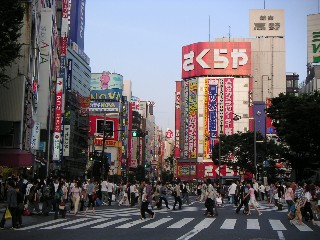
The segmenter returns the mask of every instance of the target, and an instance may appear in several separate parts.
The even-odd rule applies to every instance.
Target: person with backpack
[[[145,212],[147,212],[153,219],[155,216],[155,212],[154,212],[149,209],[148,208],[149,203],[153,202],[152,201],[152,188],[149,184],[147,179],[145,180],[143,180],[141,184],[143,189],[142,197],[142,201],[140,210],[141,214],[141,220],[146,219]]]
[[[240,205],[237,207],[236,212],[238,215],[243,205],[245,206],[244,211],[244,213],[247,213],[249,210],[248,201],[249,203],[249,197],[250,196],[246,197],[249,192],[250,184],[246,184],[246,182],[243,182],[240,186],[240,190],[239,194],[240,200]]]
[[[48,216],[50,211],[52,210],[52,202],[54,198],[54,186],[52,180],[49,178],[48,177],[44,186],[43,184],[42,191],[42,213],[44,216]]]
[[[34,180],[33,184],[30,188],[28,196],[28,206],[27,208],[30,213],[31,213],[34,209],[39,216],[40,213],[39,204],[39,200],[37,192],[39,190],[38,185],[39,184],[37,180]]]

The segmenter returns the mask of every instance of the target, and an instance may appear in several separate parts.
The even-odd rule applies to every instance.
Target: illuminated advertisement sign
[[[190,166],[188,165],[178,165],[178,176],[190,176],[188,175],[195,176],[196,174],[196,165],[192,164]]]
[[[68,59],[67,69],[67,73],[66,88],[67,91],[71,91],[72,79],[72,69],[73,61],[72,59]]]
[[[198,109],[197,98],[198,86],[197,79],[191,79],[189,83],[189,109],[188,130],[188,140],[189,144],[188,147],[190,155],[188,156],[191,158],[197,158],[198,128],[197,119],[198,121]]]
[[[217,125],[218,127],[218,121],[217,117],[218,111],[217,105],[218,107],[218,87],[219,83],[218,79],[207,79],[208,87],[208,128],[210,139],[210,146],[208,150],[208,154],[212,154],[212,145],[216,142],[213,142],[217,140],[218,132]]]
[[[70,134],[70,125],[64,125],[63,143],[63,156],[69,156],[69,150]]]
[[[121,101],[122,94],[122,90],[120,89],[108,89],[104,90],[91,90],[90,93],[90,99],[93,100],[106,100]]]
[[[35,123],[32,130],[31,147],[31,149],[39,150],[40,138],[40,122],[35,122]]]
[[[94,116],[90,115],[89,117],[90,123],[90,127],[89,136],[92,136],[97,133],[102,136],[103,130],[103,124],[104,116]],[[113,130],[113,136],[108,136],[108,139],[114,140],[118,139],[119,133],[119,119],[115,118],[111,118],[107,117],[106,119],[106,127],[111,127]],[[110,122],[112,122],[112,125],[107,125]]]
[[[234,122],[233,117],[234,113],[233,106],[234,105],[233,100],[233,78],[224,78],[224,83],[223,87],[224,95],[224,124],[223,131],[224,129],[224,134],[228,135],[232,135],[234,127],[233,129]]]
[[[90,111],[107,112],[119,112],[120,110],[120,103],[118,102],[101,102],[91,101],[90,104]]]
[[[62,104],[63,84],[63,79],[61,78],[57,78],[56,91],[55,110],[55,116],[54,135],[54,139],[53,156],[53,160],[60,160],[60,151],[61,131],[61,126],[62,108]]]
[[[250,36],[279,36],[284,37],[285,35],[285,25],[284,10],[280,10],[260,9],[251,9],[250,12],[250,24],[249,22],[250,30]]]
[[[184,93],[184,103],[183,116],[183,120],[181,121],[185,122],[182,124],[185,126],[184,131],[184,138],[182,141],[184,142],[183,151],[183,158],[189,159],[189,140],[188,119],[189,100],[189,83],[188,81],[184,81],[184,89],[183,87]]]
[[[180,137],[181,118],[181,99],[182,83],[181,81],[177,81],[176,84],[176,89],[175,98],[176,96],[175,103],[175,147],[174,154],[176,159],[180,158],[180,152],[181,154],[180,147],[181,142]]]
[[[182,49],[182,78],[184,79],[198,76],[202,76],[239,75],[251,75],[251,42],[201,42],[185,46]]]
[[[131,99],[132,107],[132,111],[139,111],[140,109],[140,99],[138,97],[132,96]]]

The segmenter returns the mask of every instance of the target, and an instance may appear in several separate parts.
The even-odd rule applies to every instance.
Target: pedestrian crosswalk
[[[250,231],[263,230],[284,231],[288,230],[292,231],[294,229],[298,231],[305,232],[317,231],[320,230],[319,226],[313,226],[305,224],[299,225],[295,222],[291,225],[288,220],[249,218],[229,218],[225,219],[217,218],[182,218],[178,216],[161,216],[157,214],[159,218],[153,219],[150,218],[143,220],[134,216],[129,217],[111,218],[104,217],[98,218],[85,217],[81,218],[73,218],[59,219],[41,223],[24,227],[17,231],[38,230],[48,230],[57,229],[72,230],[84,228],[99,229],[109,228],[120,229],[136,228],[143,229],[154,229],[158,228],[167,229],[191,229],[196,231],[200,231],[209,227],[214,229],[227,230],[243,230],[245,229]],[[194,234],[189,232],[187,236]]]

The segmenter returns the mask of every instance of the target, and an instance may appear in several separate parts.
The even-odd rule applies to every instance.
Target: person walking
[[[53,202],[55,192],[54,191],[54,186],[51,179],[48,177],[45,184],[43,185],[42,190],[42,214],[46,216],[49,216],[49,213],[52,209],[52,200]]]
[[[101,200],[103,205],[106,205],[108,201],[108,195],[107,182],[105,178],[101,183],[101,190],[102,198]]]
[[[15,185],[14,181],[10,181],[8,184],[7,197],[7,207],[9,210],[12,216],[12,225],[11,229],[16,229],[18,228],[17,223],[17,219],[16,215],[17,209],[17,193],[15,189]],[[0,223],[0,229],[4,229],[4,226],[6,221],[5,216],[5,212]]]
[[[64,205],[61,205],[62,202],[65,206],[64,196],[63,188],[63,184],[64,183],[60,182],[55,193],[54,197],[55,201],[54,200],[55,206],[55,212],[54,219],[58,219],[59,211],[62,216],[62,218],[65,218],[66,212],[66,211],[65,207],[62,209],[59,208],[60,204],[62,207]]]
[[[133,207],[135,206],[136,202],[136,191],[137,193],[136,183],[134,180],[130,186],[130,206]]]
[[[87,198],[88,204],[85,210],[85,216],[87,216],[87,212],[90,206],[92,206],[92,212],[94,216],[95,212],[95,199],[96,201],[95,196],[96,196],[95,193],[95,186],[93,182],[89,179],[88,181],[87,192]]]
[[[79,211],[79,205],[81,193],[81,189],[79,187],[78,182],[75,182],[74,186],[71,190],[72,200],[74,207],[74,215],[78,215],[77,214]]]
[[[141,186],[143,188],[142,197],[142,201],[140,210],[141,214],[141,220],[146,219],[145,212],[147,212],[153,219],[155,216],[155,212],[154,212],[149,209],[148,208],[149,203],[153,202],[152,201],[152,188],[149,184],[147,179],[142,181]]]
[[[304,207],[304,212],[305,218],[306,220],[306,216],[307,212],[309,214],[308,221],[311,221],[313,225],[316,225],[313,214],[311,203],[312,197],[311,192],[311,188],[309,184],[308,183],[305,187],[305,197],[304,204],[301,206]]]
[[[163,181],[160,185],[160,193],[159,204],[159,208],[157,209],[161,209],[162,207],[162,201],[164,201],[167,209],[169,210],[170,209],[168,205],[168,201],[166,197],[167,192],[167,188],[165,184],[164,183]]]
[[[179,203],[179,210],[183,209],[182,208],[181,192],[179,191],[181,191],[180,188],[180,181],[179,178],[173,190],[174,194],[175,192],[174,197],[175,201],[173,206],[173,210],[176,210],[176,208],[175,208],[177,203]]]
[[[112,195],[114,192],[114,185],[110,180],[110,178],[107,183],[107,187],[108,199],[108,205],[111,206],[112,199]]]
[[[24,197],[23,193],[20,192],[20,188],[21,189],[17,184],[16,186],[17,198],[17,209],[16,213],[17,219],[17,226],[18,228],[22,227],[22,215],[24,208]]]
[[[259,192],[261,197],[260,198],[263,202],[265,198],[265,186],[261,183],[259,186]]]
[[[213,185],[212,187],[211,181],[209,178],[207,181],[208,184],[207,193],[205,204],[205,205],[207,209],[205,214],[209,217],[213,217],[214,215],[213,209],[215,206],[215,200],[217,196],[216,190],[215,192]]]
[[[285,193],[285,200],[288,206],[288,211],[289,213],[292,206],[293,204],[294,206],[294,199],[293,190],[291,186],[292,185],[291,183],[287,183],[287,185]]]
[[[255,195],[255,191],[253,187],[253,186],[252,184],[249,190],[249,191],[245,197],[245,198],[250,196],[249,205],[249,210],[247,214],[247,215],[251,215],[251,211],[250,208],[252,207],[257,211],[259,216],[262,215],[262,214],[257,207],[257,203]]]
[[[228,189],[228,195],[230,200],[229,201],[230,204],[234,204],[234,201],[236,192],[237,186],[233,180],[232,182]]]
[[[27,208],[31,213],[34,209],[38,215],[42,214],[40,213],[39,202],[39,198],[37,193],[39,190],[39,186],[38,188],[39,182],[36,180],[34,180],[33,186],[30,188],[28,196],[28,204]]]
[[[245,206],[244,214],[248,212],[248,208],[249,196],[246,195],[249,193],[250,186],[249,188],[249,183],[243,182],[241,187],[240,188],[239,196],[240,198],[240,205],[237,207],[236,212],[238,215],[243,205]]]

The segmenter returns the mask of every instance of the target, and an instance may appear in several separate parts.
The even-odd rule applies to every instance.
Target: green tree
[[[1,86],[10,80],[9,76],[5,74],[6,68],[12,64],[19,56],[22,44],[18,41],[21,35],[21,29],[23,25],[24,8],[23,7],[20,0],[11,0],[9,1],[5,0],[1,0],[0,3],[0,86]]]
[[[299,180],[310,177],[305,175],[306,168],[315,169],[320,167],[320,119],[320,93],[317,91],[310,95],[304,94],[296,96],[280,94],[279,97],[272,99],[272,105],[267,110],[267,114],[273,121],[273,126],[276,127],[277,134],[281,140],[283,142],[287,145],[288,149],[286,158],[290,161],[295,174],[296,179]]]
[[[135,171],[136,175],[135,173],[136,179],[139,183],[140,182],[145,179],[145,170],[144,166],[140,165],[138,165],[136,169],[136,173]]]
[[[221,159],[221,164],[226,164],[234,170],[239,170],[241,171],[255,173],[254,162],[254,132],[240,132],[230,135],[220,135]],[[264,139],[260,132],[257,132],[256,139],[258,141],[256,144],[257,155],[256,164],[263,165],[264,160],[272,160],[278,158],[282,158],[285,154],[284,149],[285,149],[281,143],[277,143],[273,140],[268,140]],[[213,159],[215,164],[218,165],[219,163],[219,143],[216,143],[213,149]]]

